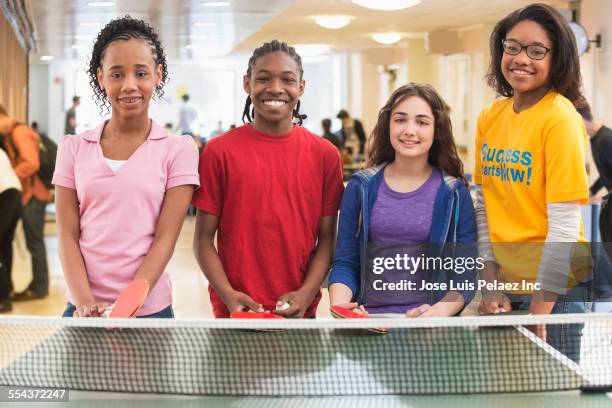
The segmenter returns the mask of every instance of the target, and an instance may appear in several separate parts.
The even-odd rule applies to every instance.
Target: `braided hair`
[[[165,53],[160,41],[158,35],[151,26],[142,20],[133,18],[126,14],[125,16],[112,20],[100,31],[94,44],[92,54],[87,72],[90,80],[90,85],[94,92],[94,98],[100,109],[100,114],[110,111],[110,103],[104,90],[99,85],[97,75],[97,70],[101,67],[104,54],[107,48],[112,42],[120,40],[141,39],[145,41],[149,44],[154,61],[156,65],[161,65],[162,71],[162,77],[159,85],[156,86],[154,94],[160,99],[163,95],[163,87],[168,79],[168,73]]]
[[[259,58],[270,53],[277,52],[283,52],[290,56],[297,63],[299,70],[299,79],[302,80],[303,74],[302,60],[300,56],[296,51],[294,47],[289,46],[287,43],[276,40],[272,40],[255,49],[248,62],[247,76],[250,77],[254,66]],[[243,123],[251,122],[255,116],[254,108],[251,108],[252,100],[249,94],[246,100],[245,106],[242,117]],[[308,116],[299,112],[301,104],[299,99],[293,113],[293,117],[297,119],[300,126],[303,122]]]

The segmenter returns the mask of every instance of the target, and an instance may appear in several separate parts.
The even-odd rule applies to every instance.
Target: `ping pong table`
[[[578,389],[596,376],[601,381],[612,384],[612,326],[608,317],[600,324],[590,316],[585,321],[580,365],[567,358],[517,322],[525,322],[525,316],[508,316],[482,326],[483,318],[454,318],[419,324],[382,320],[375,323],[391,328],[385,336],[362,330],[373,322],[342,321],[320,322],[265,322],[266,327],[277,331],[253,331],[253,322],[189,321],[118,321],[110,331],[94,319],[58,324],[56,319],[33,319],[24,324],[0,321],[0,346],[0,385],[62,388],[70,390],[70,402],[54,403],[58,406],[180,406],[213,406],[296,407],[329,406],[334,408],[368,406],[493,406],[500,407],[518,404],[561,407],[570,406],[607,407],[612,405],[610,394],[582,394]],[[11,357],[2,352],[7,344],[13,349]],[[44,322],[44,330],[32,330]]]
[[[225,407],[280,408],[366,408],[403,408],[410,407],[417,408],[446,407],[451,406],[455,408],[506,408],[529,407],[556,408],[609,408],[612,403],[612,395],[582,395],[578,392],[532,393],[489,395],[454,395],[426,396],[417,395],[403,396],[387,396],[299,397],[231,397],[205,396],[191,397],[187,396],[143,395],[132,396],[123,394],[111,393],[70,392],[70,402],[53,404],[53,406],[80,407],[105,407],[111,405],[116,408],[127,407],[133,408],[202,407],[220,408]]]

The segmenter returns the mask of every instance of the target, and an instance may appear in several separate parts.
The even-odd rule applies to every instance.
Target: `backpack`
[[[57,151],[57,144],[47,136],[43,134],[38,134],[39,146],[39,158],[40,166],[36,174],[47,189],[53,188],[52,179],[55,168]],[[12,135],[14,129],[23,124],[19,123],[16,123],[8,134],[2,136],[6,139],[6,143],[11,146],[11,148],[15,156],[14,161],[18,160],[20,156],[20,153],[16,147]]]
[[[56,164],[57,148],[57,144],[45,134],[39,134],[40,167],[37,173],[38,176],[47,189],[51,189],[53,187],[52,180]]]
[[[612,260],[612,193],[608,193],[604,198],[601,207],[599,222],[600,232],[601,236],[601,240],[604,244],[604,248],[607,253],[608,258]]]

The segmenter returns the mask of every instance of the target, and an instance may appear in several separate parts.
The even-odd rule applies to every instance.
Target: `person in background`
[[[10,297],[12,290],[12,280],[11,276],[12,260],[12,243],[16,227],[22,211],[21,198],[21,184],[11,165],[9,158],[4,148],[4,144],[0,142],[0,214],[3,214],[0,218],[0,314],[12,311],[12,303]]]
[[[194,106],[190,102],[190,97],[187,93],[182,96],[183,104],[179,111],[178,132],[182,135],[186,135],[193,136],[197,135],[199,124],[198,113]]]
[[[45,208],[47,204],[51,199],[51,194],[37,175],[40,165],[40,138],[31,128],[14,120],[7,115],[5,110],[0,108],[0,132],[4,135],[3,146],[11,162],[13,169],[20,181],[22,189],[22,205],[24,206],[22,216],[27,247],[31,255],[32,263],[32,280],[25,291],[14,294],[12,301],[22,301],[40,299],[48,296],[49,282],[47,256],[44,239]]]
[[[321,125],[323,130],[323,134],[322,137],[327,140],[329,141],[339,150],[341,149],[341,145],[340,140],[337,135],[331,132],[331,125],[332,123],[330,119],[327,118],[322,120]]]
[[[585,104],[576,109],[582,117],[587,132],[590,138],[591,151],[599,176],[589,189],[592,203],[602,203],[601,211],[597,225],[599,226],[601,239],[604,244],[596,244],[591,247],[595,263],[594,269],[595,281],[594,289],[595,293],[595,303],[609,304],[612,299],[612,258],[605,252],[612,250],[610,242],[611,220],[609,207],[612,188],[612,129],[594,120],[589,104]],[[602,198],[596,195],[603,187],[606,191],[606,196]]]
[[[210,140],[218,136],[219,136],[225,132],[222,125],[222,121],[218,121],[217,124],[218,125],[216,129],[211,132],[208,138],[208,140]]]
[[[43,137],[48,137],[46,133],[40,130],[39,127],[38,123],[35,121],[34,120],[31,124],[31,129],[35,131],[39,136]]]
[[[353,159],[354,153],[352,148],[348,147],[343,147],[340,152],[341,152],[341,158],[343,165],[347,166],[353,164]]]
[[[69,134],[73,135],[76,134],[77,121],[76,120],[76,109],[80,104],[80,97],[75,95],[72,99],[72,105],[66,113],[65,120],[65,127],[64,134]]]
[[[337,118],[341,120],[342,124],[342,128],[339,133],[341,145],[344,147],[355,147],[353,150],[361,156],[363,157],[366,139],[366,136],[364,128],[360,120],[352,118],[346,110],[340,110],[337,115]]]
[[[577,108],[578,113],[582,116],[587,132],[590,137],[590,142],[593,158],[599,174],[598,178],[590,188],[590,195],[594,196],[604,187],[608,193],[612,190],[612,129],[609,128],[594,120],[592,114],[590,107],[587,103],[582,106]]]

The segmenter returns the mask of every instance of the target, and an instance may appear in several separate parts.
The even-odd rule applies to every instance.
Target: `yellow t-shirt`
[[[532,107],[519,113],[514,112],[512,98],[506,98],[496,101],[482,111],[479,118],[476,139],[476,164],[474,180],[483,187],[491,243],[543,243],[547,235],[547,203],[578,201],[583,204],[588,202],[588,183],[585,165],[585,155],[588,138],[583,122],[570,101],[558,93],[551,91]],[[537,276],[541,245],[508,245],[494,245],[494,253],[504,281],[515,282],[522,280],[534,282]],[[584,242],[583,228],[581,224],[580,242]],[[520,247],[526,256],[521,256],[515,251]]]

